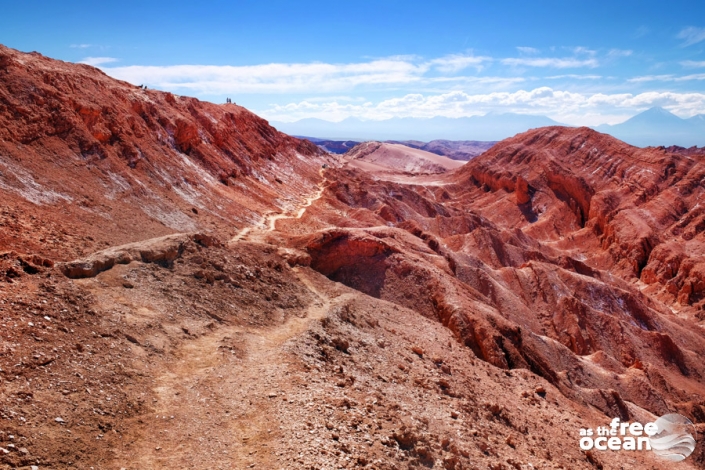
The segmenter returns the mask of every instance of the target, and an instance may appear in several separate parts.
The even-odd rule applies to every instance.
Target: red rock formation
[[[681,302],[682,312],[697,322],[702,304],[701,264],[703,257],[703,234],[692,228],[687,237],[672,237],[683,227],[695,227],[703,188],[691,182],[703,177],[703,161],[666,153],[661,149],[638,149],[588,129],[549,128],[532,131],[500,143],[453,174],[438,177],[431,186],[428,181],[386,182],[381,172],[374,175],[376,182],[358,173],[338,171],[331,175],[328,204],[337,211],[355,208],[355,217],[344,221],[323,210],[318,215],[320,228],[333,223],[351,228],[296,241],[311,254],[311,266],[330,278],[377,297],[402,305],[443,323],[480,358],[502,368],[526,368],[549,380],[567,396],[592,404],[607,413],[624,414],[627,401],[658,414],[683,406],[705,372],[697,358],[705,352],[705,337],[695,323],[678,319],[670,310]],[[643,292],[634,285],[637,276],[650,285]],[[387,247],[370,255],[364,244]],[[370,228],[376,225],[391,225],[398,228]],[[607,378],[600,370],[616,371]],[[673,394],[676,387],[687,392]]]
[[[492,191],[492,195],[483,198],[480,190],[471,193],[474,200],[498,198],[489,212],[478,207],[480,213],[495,221],[505,220],[522,221],[515,225],[539,241],[559,244],[564,249],[581,251],[580,243],[598,243],[610,256],[606,260],[601,252],[584,254],[594,258],[595,266],[609,269],[626,279],[639,278],[649,284],[658,283],[662,298],[701,308],[700,267],[705,260],[699,238],[705,227],[705,214],[699,202],[705,197],[705,157],[701,154],[672,153],[663,148],[639,149],[589,129],[546,128],[531,131],[500,143],[456,173],[455,181],[465,187],[469,184]],[[535,195],[528,213],[502,202],[504,192],[516,192],[515,201],[525,205],[529,198],[524,180]]]
[[[24,213],[67,227],[70,234],[95,238],[87,244],[97,250],[102,243],[119,244],[177,231],[210,230],[222,231],[222,221],[228,219],[235,227],[253,223],[264,211],[280,209],[272,201],[289,197],[302,197],[309,192],[312,182],[320,179],[318,171],[325,158],[314,144],[284,135],[250,112],[236,105],[218,105],[154,90],[147,90],[110,78],[96,68],[50,60],[36,53],[24,54],[0,45],[0,190]],[[65,251],[47,239],[56,240],[58,233],[26,233],[16,239],[0,233],[0,243],[16,249],[32,249],[62,260],[79,254],[75,245]]]

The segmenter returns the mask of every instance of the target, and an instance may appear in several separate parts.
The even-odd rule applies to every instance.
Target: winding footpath
[[[324,174],[325,169],[319,169],[319,175],[324,178],[318,185],[319,190],[313,195],[306,198],[304,203],[299,208],[294,215],[286,212],[279,213],[273,212],[268,212],[263,215],[261,222],[253,226],[247,226],[240,230],[230,241],[231,243],[247,239],[248,235],[254,230],[260,230],[266,232],[271,232],[275,230],[277,221],[283,219],[300,219],[305,213],[307,208],[311,206],[315,201],[321,198],[327,184],[327,180]]]

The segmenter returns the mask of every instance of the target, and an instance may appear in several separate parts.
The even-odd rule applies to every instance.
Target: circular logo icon
[[[679,462],[691,455],[695,448],[696,444],[695,436],[696,432],[693,423],[687,418],[676,413],[664,415],[655,421],[658,431],[649,438],[652,450],[660,457],[674,462]]]

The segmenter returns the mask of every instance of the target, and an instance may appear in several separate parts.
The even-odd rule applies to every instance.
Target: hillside
[[[382,171],[409,173],[416,174],[441,173],[462,166],[463,162],[458,161],[432,153],[399,144],[375,142],[365,142],[357,145],[347,152],[343,157],[351,166],[363,169],[376,169]]]
[[[425,151],[448,157],[455,160],[468,161],[484,152],[493,146],[497,142],[493,141],[462,141],[440,140],[434,140],[429,142],[407,141],[396,142],[392,141],[389,143],[399,143],[413,148],[417,148]]]
[[[583,452],[579,446],[579,429],[608,425],[613,418],[645,423],[672,411],[688,416],[699,430],[697,451],[678,467],[693,470],[705,466],[705,329],[703,201],[705,157],[695,149],[636,148],[587,128],[550,127],[532,130],[503,141],[466,163],[394,144],[366,143],[342,158],[326,154],[311,143],[282,134],[250,112],[233,104],[217,105],[119,82],[91,67],[61,62],[1,47],[0,56],[0,468],[264,468],[268,469],[361,468],[525,469],[674,468],[651,452]]]
[[[21,251],[31,250],[62,260],[108,246],[176,232],[203,230],[223,234],[238,226],[255,223],[265,211],[286,208],[285,198],[305,194],[312,183],[320,179],[317,171],[326,160],[323,153],[310,143],[281,134],[250,112],[236,105],[217,105],[158,91],[146,90],[112,79],[95,68],[46,59],[38,54],[22,54],[0,46],[0,185],[6,205],[0,242],[5,248]],[[42,220],[42,225],[31,229],[34,220]]]
[[[399,144],[439,155],[448,157],[454,160],[467,161],[481,154],[493,146],[497,142],[491,141],[465,141],[435,140],[428,142],[424,142],[412,140],[400,141],[391,140],[383,142],[390,144]],[[312,137],[300,137],[309,140],[325,151],[336,154],[344,154],[361,142],[357,141],[339,141],[320,139]]]

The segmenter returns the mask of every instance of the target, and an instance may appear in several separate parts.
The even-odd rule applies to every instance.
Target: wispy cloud
[[[424,79],[424,83],[434,84],[443,83],[454,83],[459,85],[466,84],[496,85],[507,86],[524,82],[528,80],[523,77],[486,76],[444,76],[442,77],[433,77]]]
[[[582,46],[578,46],[578,47],[569,48],[569,50],[572,50],[574,54],[578,55],[582,54],[591,56],[595,56],[597,53],[597,51]]]
[[[514,66],[553,68],[579,68],[586,67],[593,68],[598,67],[599,63],[597,59],[593,58],[579,59],[581,58],[556,58],[522,57],[520,58],[511,58],[501,59],[501,63],[505,65]]]
[[[433,66],[440,71],[446,73],[453,73],[458,72],[472,66],[479,70],[484,63],[491,62],[493,59],[489,57],[466,55],[450,55],[436,59],[430,61],[429,64]]]
[[[417,64],[409,60],[395,58],[375,60],[368,62],[348,64],[311,63],[307,64],[271,64],[247,66],[221,66],[199,65],[110,67],[102,69],[111,76],[134,83],[146,83],[159,88],[209,94],[217,94],[233,92],[242,93],[326,93],[352,90],[360,86],[379,86],[402,85],[418,82],[432,65],[427,63]]]
[[[516,47],[522,57],[507,58],[501,59],[499,63],[512,67],[554,68],[558,69],[577,68],[593,68],[597,67],[601,64],[597,58],[597,51],[581,46],[576,47],[563,47],[558,49],[571,51],[572,57],[541,57],[535,56],[541,51],[531,47]]]
[[[594,69],[613,60],[630,55],[633,51],[615,49],[600,52],[584,47],[570,47],[549,48],[545,52],[568,51],[573,55],[558,57],[544,57],[538,49],[522,46],[517,48],[521,55],[517,57],[499,58],[468,53],[448,55],[430,59],[417,56],[396,56],[370,59],[354,63],[276,63],[242,66],[189,65],[151,66],[112,66],[117,59],[109,57],[86,57],[82,63],[101,66],[104,72],[118,79],[184,94],[208,95],[239,94],[271,94],[282,95],[294,93],[306,94],[315,93],[325,94],[338,93],[344,94],[362,90],[395,90],[434,91],[441,92],[458,89],[465,84],[492,86],[484,91],[495,90],[538,78],[525,76],[524,68],[565,70],[576,69]],[[563,79],[598,80],[603,77],[597,74],[574,74],[564,73],[546,78],[550,80]],[[443,83],[448,84],[445,89],[433,89]],[[485,70],[492,70],[492,76],[484,75]]]
[[[705,40],[705,28],[700,28],[690,26],[692,27],[687,27],[681,30],[676,37],[683,40],[682,46],[684,47],[696,44]]]
[[[633,83],[641,83],[657,81],[666,82],[675,82],[694,81],[705,80],[705,73],[700,74],[693,74],[682,76],[677,76],[672,74],[656,75],[651,75],[636,77],[627,80],[628,82]]]
[[[664,74],[660,75],[651,75],[635,77],[626,80],[631,83],[642,83],[656,81],[673,81],[675,77],[673,74]]]
[[[78,63],[80,63],[89,65],[94,66],[98,66],[106,64],[118,62],[120,59],[109,57],[86,57]]]
[[[84,49],[92,47],[92,45],[90,44],[73,44],[69,46],[71,47],[70,48]]]
[[[569,74],[565,74],[561,75],[548,76],[544,78],[546,79],[555,80],[562,79],[585,80],[599,80],[604,77],[600,75],[591,75]]]
[[[705,61],[692,61],[688,60],[688,61],[679,62],[683,67],[692,68],[700,68],[705,67]]]
[[[642,25],[636,29],[631,38],[638,39],[647,35],[651,32],[650,28],[644,25]]]
[[[612,49],[607,53],[608,57],[612,58],[627,57],[632,55],[634,51],[630,50]]]
[[[486,64],[494,60],[489,57],[458,54],[427,60],[414,56],[399,56],[372,60],[365,62],[343,64],[321,63],[277,63],[247,66],[227,66],[195,65],[106,67],[102,69],[111,76],[137,84],[146,83],[159,88],[207,94],[238,93],[272,93],[276,94],[317,92],[321,93],[344,92],[361,87],[374,88],[429,83],[436,81],[459,79],[454,75],[470,67],[478,71]],[[489,80],[493,77],[482,77]],[[460,79],[471,78],[472,75]]]

